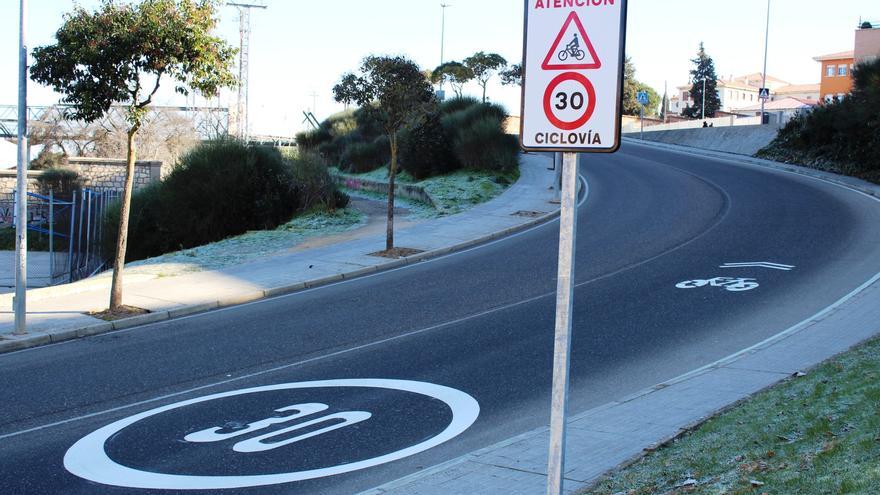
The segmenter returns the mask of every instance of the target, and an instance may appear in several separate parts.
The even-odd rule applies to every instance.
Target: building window
[[[836,67],[835,65],[828,65],[826,69],[826,77],[834,77],[835,73]]]
[[[847,74],[847,67],[846,65],[842,65],[838,67],[838,76],[844,76],[844,78]]]

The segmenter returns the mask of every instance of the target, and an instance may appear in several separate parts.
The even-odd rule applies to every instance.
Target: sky
[[[343,108],[332,100],[332,88],[343,73],[356,70],[364,56],[374,54],[405,55],[427,70],[439,65],[441,52],[441,0],[263,0],[268,9],[252,11],[250,94],[250,121],[251,133],[290,136],[305,128],[303,111],[312,110],[320,120]],[[629,0],[626,51],[636,65],[636,77],[662,94],[666,83],[671,90],[688,82],[688,71],[701,41],[714,60],[719,77],[738,76],[762,71],[767,0]],[[861,19],[880,21],[880,3],[875,0],[771,0],[768,74],[795,84],[820,82],[820,66],[811,57],[853,49],[854,31]],[[522,57],[523,0],[442,0],[451,5],[446,10],[445,61],[460,60],[480,51],[499,53],[513,64]],[[0,105],[17,103],[18,0],[0,0]],[[32,47],[51,44],[64,15],[75,4],[69,0],[29,0],[28,45]],[[514,116],[520,112],[519,87],[502,87],[495,78],[488,90],[490,100],[503,104]],[[219,35],[237,48],[239,42],[237,9],[227,6],[220,9]],[[60,97],[49,89],[33,83],[29,85],[29,105],[54,104]],[[156,103],[174,105],[188,104],[184,98],[163,89]],[[233,107],[236,101],[233,91],[221,94],[221,105]],[[89,9],[98,5],[100,0],[80,0],[79,4]],[[478,97],[481,89],[474,83],[465,92]],[[201,97],[188,103],[206,104]]]

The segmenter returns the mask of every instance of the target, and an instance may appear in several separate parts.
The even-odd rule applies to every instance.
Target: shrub
[[[441,114],[446,115],[465,110],[474,106],[481,104],[480,100],[472,97],[456,97],[442,102],[439,106],[439,110]]]
[[[55,169],[63,167],[68,164],[68,156],[62,152],[51,152],[48,146],[43,148],[35,159],[31,160],[30,165],[30,170],[38,170]]]
[[[300,149],[308,151],[313,150],[317,150],[319,146],[331,140],[333,137],[326,128],[319,128],[314,130],[298,133],[295,138],[297,145]]]
[[[353,173],[362,173],[374,170],[386,164],[390,158],[389,152],[388,138],[378,138],[372,142],[356,142],[349,144],[342,156],[340,164],[343,170]]]
[[[73,192],[81,190],[83,185],[82,180],[78,173],[73,170],[61,168],[50,168],[43,171],[43,173],[36,179],[40,193],[48,196],[51,190],[55,198],[67,200],[72,199]]]
[[[175,250],[193,247],[244,233],[249,230],[271,229],[289,220],[301,204],[289,164],[276,149],[262,147],[249,147],[237,142],[222,142],[203,145],[188,154],[162,183],[154,184],[135,193],[132,203],[127,260],[135,260],[158,255]],[[106,217],[107,238],[112,244],[118,228],[119,210],[116,204]],[[114,244],[107,246],[109,254],[116,250]]]
[[[853,73],[854,89],[851,95],[840,100],[825,104],[793,118],[780,132],[776,139],[766,148],[760,151],[758,155],[790,161],[805,161],[819,168],[827,168],[840,172],[860,176],[880,182],[880,111],[880,59],[870,63],[860,64]]]
[[[477,170],[485,170],[506,173],[511,172],[517,168],[519,150],[517,137],[503,133],[498,121],[490,115],[471,123],[458,131],[453,142],[453,148],[456,156],[465,168]]]
[[[337,208],[344,208],[349,203],[349,197],[337,189],[325,165],[317,155],[309,153],[304,153],[290,162],[293,178],[299,193],[299,202],[298,209],[302,211],[318,208],[333,210]]]
[[[433,113],[428,115],[424,121],[418,125],[401,133],[400,138],[400,162],[402,169],[408,173],[416,180],[421,180],[435,175],[446,174],[460,168],[461,164],[452,151],[451,133],[443,126],[440,113]]]

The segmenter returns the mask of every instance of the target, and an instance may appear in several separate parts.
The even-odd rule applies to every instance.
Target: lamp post
[[[701,108],[702,116],[702,120],[705,120],[705,113],[706,91],[706,83],[707,79],[705,76],[703,79],[702,104]]]
[[[445,10],[453,5],[449,4],[441,3],[442,13],[441,36],[441,44],[440,61],[440,65],[444,64],[445,58]],[[441,78],[440,83],[440,90],[442,93],[444,86],[444,80],[445,79]]]
[[[19,70],[18,127],[18,147],[16,201],[16,255],[15,278],[16,286],[14,302],[14,335],[22,335],[26,333],[27,248],[27,172],[28,164],[27,99],[27,54],[26,35],[27,13],[27,0],[20,0],[20,9]]]
[[[769,40],[769,32],[770,16],[771,0],[767,0],[767,14],[765,36],[765,43],[764,62],[763,77],[762,88],[766,88],[767,72],[767,64]],[[765,107],[766,99],[762,97],[761,100],[761,125],[765,124],[764,123]]]

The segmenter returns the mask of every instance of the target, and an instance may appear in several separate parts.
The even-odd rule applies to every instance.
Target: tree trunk
[[[387,214],[386,237],[386,250],[391,250],[394,246],[394,226],[393,228],[394,216],[395,182],[397,169],[397,157],[398,151],[397,134],[393,133],[390,137],[391,154],[391,158],[389,174],[389,184]]]
[[[482,93],[482,103],[486,104],[486,89],[487,85],[483,83],[482,88],[483,92]]]
[[[136,151],[135,135],[139,126],[133,126],[128,133],[128,141],[126,174],[120,212],[119,226],[111,288],[110,307],[111,312],[123,306],[122,277],[126,254],[130,208],[135,171]]]

